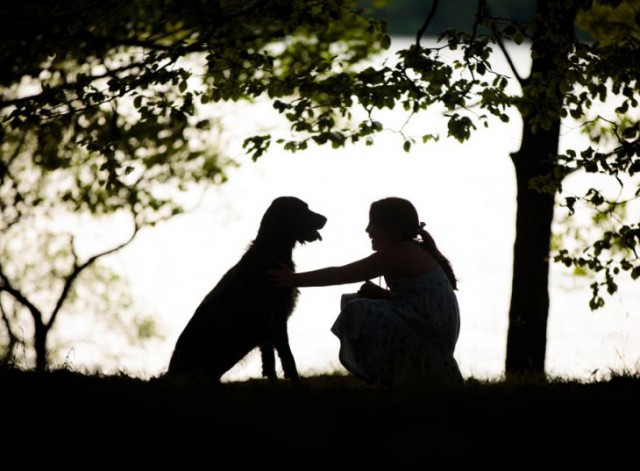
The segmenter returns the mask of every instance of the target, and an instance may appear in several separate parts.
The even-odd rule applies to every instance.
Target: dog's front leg
[[[299,383],[300,379],[294,357],[290,348],[287,331],[285,325],[284,330],[281,329],[274,342],[274,345],[280,359],[284,373],[285,378],[289,379],[294,383]]]
[[[262,344],[260,348],[262,363],[262,376],[267,378],[273,380],[277,379],[277,376],[275,366],[275,353],[273,345],[269,344]]]
[[[300,379],[295,361],[295,360],[288,344],[288,343],[281,347],[277,349],[282,365],[284,372],[284,376],[292,382],[295,383],[299,383]]]

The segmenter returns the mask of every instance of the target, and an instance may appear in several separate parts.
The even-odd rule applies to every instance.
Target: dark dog
[[[264,214],[256,237],[238,263],[229,270],[203,300],[177,340],[166,375],[180,375],[207,378],[217,380],[226,372],[256,347],[260,347],[262,358],[262,376],[276,380],[275,355],[277,351],[286,378],[294,382],[300,382],[295,361],[289,345],[287,322],[294,309],[299,292],[294,288],[274,288],[267,277],[267,270],[283,264],[295,269],[292,254],[295,244],[322,240],[318,231],[326,224],[327,218],[310,210],[305,202],[295,197],[280,197],[275,199]]]

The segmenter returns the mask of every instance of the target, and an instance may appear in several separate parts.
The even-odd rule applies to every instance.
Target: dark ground
[[[470,465],[483,467],[521,469],[596,466],[637,468],[640,454],[640,376],[621,376],[602,382],[479,382],[470,380],[458,390],[433,390],[421,389],[390,391],[366,386],[347,376],[321,376],[304,378],[302,386],[294,387],[283,380],[273,383],[261,379],[235,383],[181,382],[158,379],[145,380],[121,376],[86,375],[63,370],[40,374],[9,369],[0,371],[0,402],[2,406],[0,441],[0,469],[10,469],[5,463],[30,469],[35,465],[62,466],[68,469],[134,468],[229,469],[250,465],[302,469],[365,467],[403,469],[438,469]]]

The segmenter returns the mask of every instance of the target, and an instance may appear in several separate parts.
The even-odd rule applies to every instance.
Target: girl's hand
[[[390,298],[390,291],[381,287],[371,281],[367,281],[363,283],[358,291],[358,296],[362,298],[379,299],[386,299]]]
[[[294,277],[295,273],[289,267],[282,263],[280,263],[280,268],[267,270],[267,277],[274,287],[279,287],[283,288],[294,287]]]

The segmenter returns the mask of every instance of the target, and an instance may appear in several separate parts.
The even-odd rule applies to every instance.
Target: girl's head
[[[378,228],[393,234],[398,239],[397,242],[401,242],[413,239],[418,235],[420,228],[420,224],[416,208],[408,200],[396,197],[389,197],[373,202],[370,207],[369,216],[369,224],[367,228],[367,232],[374,228]]]
[[[371,203],[369,217],[369,223],[366,229],[372,240],[372,247],[377,250],[410,240],[419,241],[424,250],[433,255],[445,271],[453,288],[457,290],[457,281],[449,260],[440,252],[431,234],[424,228],[425,224],[420,222],[416,208],[410,201],[397,197],[388,197]]]

